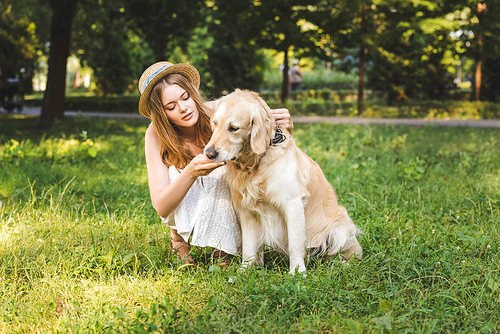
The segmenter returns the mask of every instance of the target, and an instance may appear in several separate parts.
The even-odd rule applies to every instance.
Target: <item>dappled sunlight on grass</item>
[[[0,234],[0,251],[3,251],[11,247],[13,243],[12,240],[15,238],[12,236],[18,235],[22,232],[21,231],[20,227],[16,226],[17,227],[11,226],[10,227],[12,220],[6,220],[8,221],[3,222],[3,226],[1,227]]]
[[[7,333],[40,331],[83,332],[123,332],[156,325],[168,332],[251,332],[258,328],[265,332],[346,332],[351,328],[361,328],[368,333],[386,331],[390,325],[395,331],[426,332],[474,332],[500,322],[499,240],[500,154],[498,131],[493,129],[297,124],[293,134],[297,144],[319,164],[352,218],[365,234],[359,239],[365,251],[363,260],[344,263],[339,256],[328,259],[309,258],[307,277],[288,275],[288,260],[274,251],[265,252],[266,267],[238,271],[239,257],[226,270],[212,265],[211,249],[193,247],[194,266],[181,266],[171,254],[168,228],[162,223],[150,203],[144,155],[144,134],[147,124],[128,121],[81,119],[59,124],[47,133],[28,132],[16,135],[16,130],[0,135],[0,145],[4,160],[0,161],[0,277],[0,331]],[[97,155],[78,155],[87,138],[92,140]],[[12,139],[20,143],[12,151]],[[47,150],[56,152],[48,158]]]

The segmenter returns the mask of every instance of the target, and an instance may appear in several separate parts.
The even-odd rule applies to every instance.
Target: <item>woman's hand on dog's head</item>
[[[288,109],[284,108],[281,108],[277,109],[271,109],[271,111],[275,120],[276,124],[287,129],[288,132],[292,133],[294,125],[293,126],[293,121],[290,114]]]
[[[205,176],[211,173],[215,169],[225,165],[225,162],[214,162],[206,157],[204,154],[199,154],[193,158],[186,168],[192,177],[196,178],[200,176]]]

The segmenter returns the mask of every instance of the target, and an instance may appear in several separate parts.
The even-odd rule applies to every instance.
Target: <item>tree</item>
[[[50,6],[52,10],[50,34],[50,50],[48,64],[47,84],[42,104],[41,113],[38,121],[37,126],[43,128],[50,127],[53,123],[55,119],[64,119],[64,107],[66,80],[66,71],[67,59],[69,55],[70,39],[72,28],[72,23],[77,6],[78,0],[49,0]]]
[[[19,7],[19,3],[14,4],[7,4],[2,2],[0,5],[0,46],[0,64],[4,77],[15,77],[19,78],[24,92],[32,92],[32,79],[37,59],[37,51],[39,51],[39,40],[35,34],[36,26],[31,20],[29,15]]]
[[[128,18],[125,12],[124,1],[103,2],[96,0],[86,0],[80,8],[74,23],[74,35],[72,39],[72,49],[83,65],[93,69],[93,75],[97,88],[104,98],[110,93],[120,94],[129,90],[135,92],[137,87],[131,83],[139,78],[145,66],[151,64],[154,60],[153,54],[149,48],[131,29]]]
[[[206,12],[206,28],[197,29],[189,48],[196,66],[203,76],[202,87],[213,95],[218,96],[225,91],[230,91],[236,88],[255,90],[259,89],[263,80],[263,74],[264,60],[262,55],[251,39],[255,37],[255,33],[249,30],[249,23],[245,20],[249,14],[250,2],[240,1],[216,0],[208,5],[210,10]]]
[[[478,61],[476,67],[476,89],[475,100],[483,99],[497,102],[500,101],[500,67],[499,63],[500,55],[500,22],[498,19],[500,16],[500,1],[489,1],[487,7],[486,2],[482,3],[478,3],[478,19],[477,54]],[[480,85],[478,85],[478,77],[481,76]],[[482,11],[480,15],[479,10],[482,4]]]
[[[475,100],[479,101],[481,96],[482,72],[483,53],[484,47],[483,37],[484,31],[484,13],[486,9],[486,3],[477,2],[477,7],[476,16],[478,20],[478,28],[476,32],[477,38],[476,68],[475,75]]]
[[[498,19],[500,16],[500,0],[483,1],[473,0],[462,0],[460,1],[454,1],[450,4],[455,10],[458,16],[462,18],[462,24],[460,28],[463,32],[460,36],[460,40],[463,54],[475,60],[474,78],[473,82],[474,94],[474,99],[478,101],[484,98],[491,100],[497,100],[496,96],[492,93],[499,82],[496,63],[500,57],[500,22]]]
[[[380,34],[376,39],[376,48],[373,53],[373,66],[370,72],[369,84],[374,88],[386,92],[389,103],[398,102],[403,102],[410,98],[421,98],[440,99],[445,97],[447,93],[446,87],[450,80],[444,60],[446,52],[451,52],[454,44],[450,37],[450,33],[457,27],[457,21],[447,19],[451,9],[442,2],[431,2],[415,0],[395,4],[390,1],[380,2],[375,8],[375,13],[378,18],[377,29]]]
[[[319,3],[309,20],[318,25],[324,37],[322,38],[329,44],[329,48],[336,54],[341,54],[350,53],[352,49],[357,49],[358,69],[358,98],[357,103],[358,115],[362,115],[363,109],[364,85],[365,72],[367,57],[367,53],[373,51],[374,46],[377,35],[375,24],[377,17],[372,0],[358,0],[342,1],[326,0]]]
[[[459,21],[450,16],[454,8],[443,1],[434,2],[415,0],[404,1],[392,0],[346,0],[342,1],[324,0],[318,7],[317,21],[313,21],[324,31],[325,38],[330,41],[330,47],[336,54],[342,54],[347,50],[358,49],[357,55],[359,72],[358,97],[358,115],[363,113],[362,103],[366,62],[371,64],[367,69],[369,86],[386,94],[389,103],[406,101],[409,97],[443,98],[446,94],[446,87],[449,80],[446,69],[449,55],[454,52],[456,43],[450,39],[450,32],[459,29]]]
[[[256,36],[249,40],[255,41],[255,45],[264,48],[276,50],[278,52],[283,52],[284,56],[283,78],[281,99],[284,103],[288,95],[288,73],[289,67],[288,62],[289,52],[292,47],[300,54],[322,56],[317,43],[318,36],[316,27],[307,22],[306,18],[318,0],[276,0],[274,1],[251,1],[250,11],[244,20],[248,22],[249,32],[255,32]]]
[[[138,34],[143,37],[153,51],[156,61],[164,60],[171,51],[177,46],[185,48],[190,38],[193,31],[203,18],[203,11],[206,7],[203,0],[177,1],[151,0],[128,0],[126,6],[127,12]]]

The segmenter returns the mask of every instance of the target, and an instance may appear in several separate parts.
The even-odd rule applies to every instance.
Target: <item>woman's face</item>
[[[162,103],[166,114],[170,122],[180,127],[188,128],[192,127],[197,123],[199,116],[199,112],[195,103],[195,102],[184,88],[176,84],[166,85],[162,92]]]

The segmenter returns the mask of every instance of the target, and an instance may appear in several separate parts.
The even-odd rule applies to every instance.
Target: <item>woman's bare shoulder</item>
[[[147,129],[145,135],[145,144],[146,162],[149,164],[154,161],[156,165],[157,164],[164,166],[168,168],[169,166],[162,161],[161,156],[161,140],[154,126],[150,125]]]
[[[153,153],[154,152],[159,153],[161,149],[161,140],[154,126],[150,125],[147,129],[145,135],[145,144],[146,154],[149,152]]]
[[[150,124],[147,129],[145,133],[146,141],[150,140],[159,141],[160,139],[156,130],[152,123]]]

